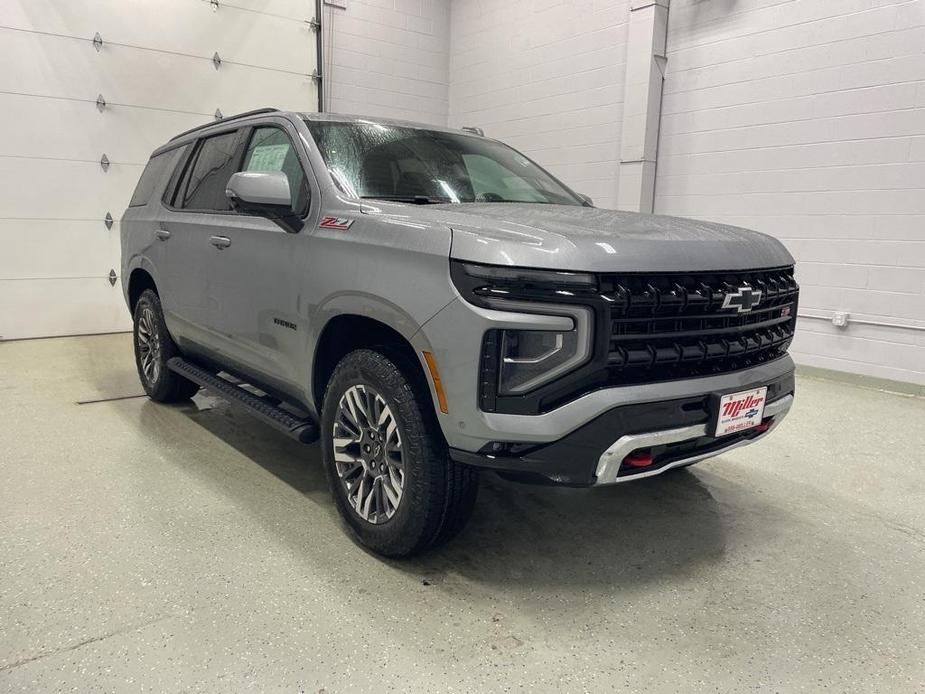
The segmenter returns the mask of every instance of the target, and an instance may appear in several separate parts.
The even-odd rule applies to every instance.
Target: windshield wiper
[[[490,204],[499,203],[522,204],[563,204],[550,201],[530,200],[522,200],[500,199],[495,199],[491,200],[478,200],[470,201],[476,204]]]
[[[374,199],[415,204],[442,204],[452,202],[447,198],[434,198],[423,195],[362,195],[361,199]]]

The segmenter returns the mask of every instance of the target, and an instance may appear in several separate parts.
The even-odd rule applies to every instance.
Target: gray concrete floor
[[[303,447],[206,395],[185,406],[160,406],[141,398],[77,405],[75,401],[139,394],[128,335],[0,343],[0,690],[15,691],[532,691],[744,691],[925,691],[925,400],[813,378],[800,378],[797,406],[773,438],[683,472],[619,487],[591,491],[518,486],[486,474],[474,519],[453,546],[405,563],[378,561],[347,540],[331,503],[315,446]]]

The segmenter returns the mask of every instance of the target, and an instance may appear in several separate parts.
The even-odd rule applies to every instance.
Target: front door
[[[221,350],[242,372],[278,389],[296,395],[305,375],[297,370],[303,363],[308,309],[301,292],[307,270],[310,239],[306,232],[286,229],[267,218],[253,215],[237,214],[228,219],[223,231],[223,247],[213,249],[207,268],[215,290],[208,317],[211,329],[221,339]],[[293,198],[293,211],[302,216],[307,215],[310,194],[305,172],[305,157],[296,149],[293,126],[281,121],[249,128],[241,141],[245,143],[239,171],[283,171],[287,176]]]

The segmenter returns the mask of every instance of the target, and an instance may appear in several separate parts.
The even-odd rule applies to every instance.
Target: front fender
[[[347,291],[332,296],[317,306],[310,323],[312,327],[312,343],[316,344],[325,326],[334,318],[341,315],[356,315],[376,320],[393,328],[409,341],[420,328],[420,324],[402,307],[380,296],[364,292],[351,292]]]
[[[306,353],[311,355],[308,374],[309,380],[305,395],[311,395],[311,374],[315,373],[317,353],[317,347],[325,330],[332,320],[340,316],[350,315],[364,317],[389,326],[401,335],[411,346],[424,373],[429,373],[423,353],[435,350],[420,327],[441,309],[436,310],[424,320],[419,321],[400,306],[380,296],[362,292],[343,292],[330,298],[317,307],[309,323],[311,327],[307,338]],[[435,389],[431,378],[427,378],[433,404],[437,402]],[[313,403],[317,411],[321,403]],[[442,413],[434,406],[438,416]]]

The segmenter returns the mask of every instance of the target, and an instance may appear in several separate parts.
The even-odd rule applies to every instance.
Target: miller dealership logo
[[[757,306],[760,302],[762,294],[761,290],[756,290],[746,286],[742,286],[737,291],[726,294],[722,305],[722,309],[735,308],[738,313],[748,312]]]
[[[756,396],[749,393],[748,397],[737,400],[732,400],[723,404],[722,413],[722,417],[736,417],[744,412],[744,417],[751,417],[759,413],[758,407],[764,403],[765,396]]]

